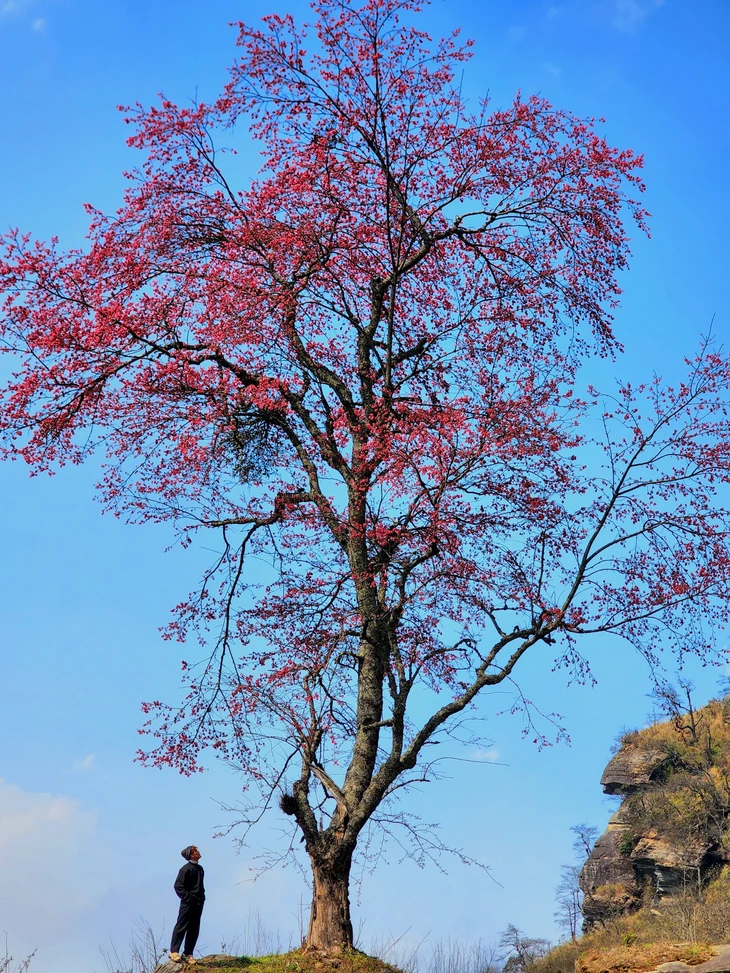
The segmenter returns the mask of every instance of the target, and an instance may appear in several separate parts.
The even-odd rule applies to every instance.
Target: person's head
[[[201,854],[197,847],[198,846],[190,845],[183,849],[181,853],[182,857],[189,861],[196,862],[201,858]]]

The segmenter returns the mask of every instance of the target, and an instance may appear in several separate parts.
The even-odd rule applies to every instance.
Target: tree
[[[23,960],[16,963],[11,967],[14,962],[14,958],[9,954],[8,950],[7,933],[5,935],[5,944],[4,955],[0,955],[0,973],[27,973],[30,967],[36,952],[35,950]]]
[[[135,522],[171,522],[186,545],[202,530],[219,534],[220,551],[195,593],[177,606],[169,638],[200,637],[206,660],[186,667],[187,695],[181,706],[146,704],[158,742],[145,759],[192,774],[209,750],[240,768],[267,808],[277,799],[300,833],[314,874],[308,944],[329,949],[352,943],[348,882],[357,840],[378,817],[392,828],[406,818],[387,807],[411,782],[432,777],[431,745],[471,713],[488,689],[511,679],[522,659],[554,654],[556,668],[591,678],[578,640],[597,633],[615,633],[655,664],[662,647],[712,658],[709,626],[723,624],[728,595],[728,515],[717,494],[728,480],[727,359],[706,344],[677,387],[623,385],[611,396],[579,392],[580,364],[620,350],[611,322],[628,253],[625,215],[644,227],[638,157],[610,147],[589,122],[530,97],[501,110],[470,113],[453,78],[471,52],[455,36],[434,43],[413,25],[417,0],[314,0],[314,27],[297,29],[291,17],[268,16],[259,29],[239,24],[240,56],[222,95],[212,104],[129,109],[130,145],[146,153],[117,213],[111,218],[92,208],[88,247],[67,252],[14,231],[3,237],[1,345],[20,362],[1,394],[4,454],[42,472],[104,450],[107,460],[100,493],[107,508]],[[217,145],[244,118],[265,159],[260,177],[241,188],[241,165]]]
[[[679,690],[669,682],[665,680],[656,684],[651,696],[658,705],[661,712],[667,717],[671,719],[679,734],[689,734],[689,738],[695,745],[698,741],[698,730],[703,718],[701,713],[698,717],[691,695],[695,688],[694,684],[689,680],[683,677],[678,677]]]
[[[507,958],[503,968],[503,973],[525,973],[536,962],[547,954],[550,948],[550,944],[547,940],[528,937],[519,929],[510,923],[502,934],[499,945],[507,952]]]
[[[554,914],[556,921],[566,932],[572,941],[576,939],[582,916],[583,893],[579,883],[581,868],[576,865],[562,865],[561,870],[561,878],[555,890],[557,908]]]
[[[576,860],[581,864],[590,856],[599,833],[598,827],[582,823],[576,825],[571,826],[569,830],[575,835],[572,845]]]
[[[555,890],[557,910],[553,913],[557,923],[564,928],[571,940],[575,941],[582,916],[583,892],[580,886],[580,876],[583,865],[593,849],[598,833],[597,827],[581,823],[570,827],[570,831],[574,834],[573,847],[577,863],[561,866],[561,878]]]

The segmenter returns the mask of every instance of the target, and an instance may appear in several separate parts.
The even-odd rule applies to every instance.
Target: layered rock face
[[[637,732],[608,763],[601,780],[604,792],[623,797],[621,805],[596,843],[581,872],[580,885],[584,893],[584,928],[633,911],[666,895],[703,884],[720,863],[730,861],[730,850],[725,847],[730,807],[722,791],[722,776],[717,766],[717,748],[707,747],[706,757],[703,741],[696,739],[689,744],[683,736],[675,746],[670,736],[652,745],[652,740]],[[643,733],[658,735],[657,729]]]
[[[601,784],[606,794],[619,794],[626,795],[634,792],[639,788],[647,785],[661,776],[661,771],[669,758],[665,749],[656,747],[640,748],[635,744],[626,742],[607,765],[601,778]]]

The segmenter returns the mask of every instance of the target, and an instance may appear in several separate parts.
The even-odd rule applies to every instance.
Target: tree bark
[[[350,912],[349,883],[352,856],[352,852],[339,856],[335,863],[329,861],[325,863],[316,861],[312,857],[313,892],[309,926],[306,943],[307,948],[332,952],[353,948],[353,931]]]

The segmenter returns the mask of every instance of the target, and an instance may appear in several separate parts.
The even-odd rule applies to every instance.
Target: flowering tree
[[[237,765],[291,816],[301,833],[314,873],[309,946],[329,948],[352,944],[348,882],[358,837],[400,787],[427,774],[426,747],[476,705],[479,693],[510,678],[523,657],[553,652],[557,665],[587,672],[578,641],[588,633],[616,632],[653,662],[661,645],[705,656],[714,650],[704,626],[722,621],[728,597],[728,515],[715,493],[728,480],[727,360],[705,347],[678,388],[624,386],[611,399],[575,394],[580,362],[619,350],[610,324],[628,251],[624,215],[643,225],[637,157],[606,145],[593,126],[534,97],[503,110],[470,115],[452,79],[469,51],[453,37],[435,43],[411,24],[418,0],[315,0],[312,35],[287,17],[268,16],[259,30],[240,24],[240,58],[216,103],[130,110],[131,144],[146,153],[118,212],[110,218],[93,209],[88,248],[66,252],[15,232],[5,235],[0,270],[2,344],[21,364],[3,391],[4,455],[21,457],[37,472],[105,450],[104,501],[132,521],[172,521],[187,544],[198,530],[218,532],[221,552],[196,593],[177,607],[169,636],[202,639],[208,661],[187,669],[188,695],[180,707],[147,704],[157,745],[146,759],[191,773],[208,747]],[[265,158],[260,178],[242,186],[237,157],[214,147],[244,117]]]

